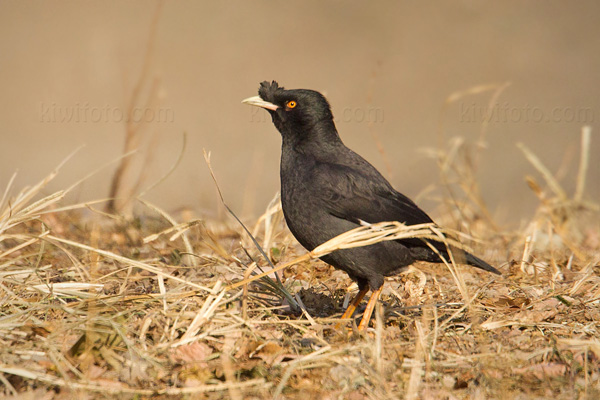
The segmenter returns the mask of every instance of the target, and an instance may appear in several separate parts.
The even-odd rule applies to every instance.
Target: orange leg
[[[369,323],[371,316],[383,287],[383,285],[375,291],[373,291],[368,303],[358,328],[359,331],[365,330]]]
[[[350,303],[344,313],[341,317],[341,319],[347,319],[351,317],[358,306],[369,290],[369,286],[367,284],[367,286],[360,290]],[[341,322],[336,325],[336,329],[339,329],[341,326]]]

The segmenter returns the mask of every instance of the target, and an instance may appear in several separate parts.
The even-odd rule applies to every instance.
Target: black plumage
[[[431,218],[411,200],[394,189],[390,184],[370,163],[344,145],[337,132],[329,104],[323,95],[315,91],[302,89],[286,90],[274,81],[261,83],[258,96],[244,100],[245,103],[267,109],[282,137],[281,171],[281,197],[284,216],[290,230],[297,240],[309,251],[333,237],[366,223],[397,221],[410,225],[433,222]],[[368,246],[337,251],[322,257],[323,261],[346,272],[359,285],[360,293],[352,302],[344,317],[349,317],[369,289],[374,291],[360,326],[365,328],[386,276],[395,275],[417,260],[432,262],[441,262],[439,256],[420,239],[394,240]],[[496,269],[473,255],[465,252],[464,259],[467,264],[498,274]],[[446,247],[443,243],[431,241],[439,252],[447,257]]]

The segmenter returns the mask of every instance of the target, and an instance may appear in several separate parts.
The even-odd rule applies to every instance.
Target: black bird
[[[264,108],[270,113],[274,124],[282,136],[282,148],[280,174],[282,208],[288,227],[297,240],[309,251],[338,235],[367,223],[371,224],[386,221],[398,221],[411,225],[433,222],[431,218],[407,197],[396,191],[384,177],[367,161],[343,144],[336,129],[329,103],[323,95],[316,91],[303,89],[286,90],[273,80],[270,84],[266,81],[261,83],[257,96],[242,100],[247,104]],[[437,263],[442,262],[438,255],[420,239],[394,240],[361,247],[336,251],[320,258],[325,262],[344,271],[358,284],[359,291],[341,318],[350,318],[370,288],[372,293],[359,327],[362,331],[367,326],[383,285],[384,277],[397,274],[418,260]],[[464,261],[472,266],[498,274],[498,270],[471,254],[464,252]],[[429,241],[447,260],[446,246],[440,242]]]

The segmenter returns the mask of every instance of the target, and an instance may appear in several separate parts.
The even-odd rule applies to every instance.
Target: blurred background
[[[0,186],[2,191],[15,171],[19,171],[14,186],[18,189],[44,178],[71,152],[83,145],[45,192],[66,188],[79,179],[123,154],[126,131],[135,129],[140,136],[130,180],[142,174],[139,189],[144,190],[167,174],[180,156],[185,132],[187,141],[181,162],[166,179],[144,196],[169,211],[189,208],[209,217],[218,215],[218,199],[202,151],[211,151],[212,165],[228,205],[242,217],[259,216],[279,187],[280,138],[265,111],[241,104],[243,98],[255,95],[261,80],[276,80],[287,88],[309,88],[323,92],[331,103],[343,141],[383,171],[397,189],[420,202],[435,218],[440,190],[440,171],[428,148],[449,148],[454,136],[476,145],[483,128],[486,134],[477,173],[483,198],[500,223],[516,223],[531,213],[539,202],[523,180],[527,174],[543,181],[515,144],[522,141],[555,173],[568,192],[572,193],[578,168],[581,126],[592,125],[592,157],[588,177],[587,198],[597,200],[600,196],[600,139],[596,120],[600,119],[600,2],[584,1],[574,4],[560,1],[446,2],[413,2],[313,1],[305,2],[233,1],[221,2],[167,1],[163,3],[148,1],[0,1],[0,135]],[[92,200],[107,197],[117,164],[109,165],[77,188],[71,201]]]

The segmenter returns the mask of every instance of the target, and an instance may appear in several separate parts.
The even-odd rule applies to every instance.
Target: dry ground
[[[198,220],[186,213],[177,216],[185,224],[176,225],[174,219],[150,204],[140,203],[136,219],[128,220],[101,212],[99,204],[62,204],[67,190],[36,200],[54,173],[38,185],[4,197],[0,203],[0,389],[4,395],[23,399],[106,398],[316,398],[323,399],[400,398],[455,399],[466,398],[544,398],[563,399],[600,397],[600,260],[599,206],[584,201],[582,182],[574,196],[567,196],[549,175],[546,190],[529,177],[529,184],[540,199],[540,209],[521,230],[506,232],[469,207],[459,207],[440,218],[441,225],[454,226],[475,240],[464,239],[476,253],[503,271],[501,277],[465,267],[423,264],[387,282],[380,302],[367,333],[359,334],[350,320],[342,330],[333,327],[353,289],[347,276],[315,259],[306,259],[282,271],[280,284],[273,275],[233,289],[231,285],[270,267],[248,235],[235,220],[219,221]],[[280,265],[305,254],[286,230],[276,201],[259,221],[246,221],[273,264]]]

